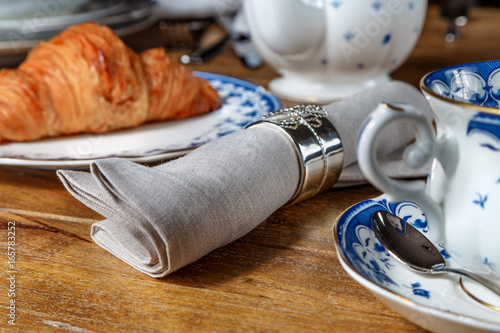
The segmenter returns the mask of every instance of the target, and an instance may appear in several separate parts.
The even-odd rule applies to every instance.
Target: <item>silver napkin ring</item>
[[[326,118],[327,112],[324,108],[313,105],[299,105],[270,113],[261,120],[250,124],[247,128],[253,126],[265,126],[281,132],[292,143],[296,150],[300,168],[300,179],[296,190],[294,194],[285,206],[289,206],[312,197],[317,194],[333,186],[342,171],[344,156],[344,151],[340,136],[331,122]]]

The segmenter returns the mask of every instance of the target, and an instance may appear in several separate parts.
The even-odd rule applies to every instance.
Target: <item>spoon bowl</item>
[[[470,278],[483,285],[495,293],[500,296],[500,287],[486,278],[466,269],[460,269],[447,267],[446,262],[442,255],[435,245],[414,227],[399,217],[386,211],[376,211],[372,217],[372,226],[376,237],[392,256],[411,269],[418,272],[434,274],[441,273],[456,273]]]

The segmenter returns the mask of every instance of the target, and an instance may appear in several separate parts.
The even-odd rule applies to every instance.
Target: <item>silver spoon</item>
[[[393,256],[411,269],[419,272],[435,274],[448,272],[455,273],[468,277],[483,285],[495,293],[500,296],[500,286],[468,270],[452,268],[446,267],[446,263],[443,257],[439,251],[426,237],[410,224],[397,216],[386,211],[376,211],[372,217],[372,222],[373,230],[377,238],[388,251]]]

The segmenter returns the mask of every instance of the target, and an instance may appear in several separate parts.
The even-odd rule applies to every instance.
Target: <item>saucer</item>
[[[349,208],[338,218],[333,227],[333,235],[339,259],[346,272],[392,309],[420,327],[435,332],[500,332],[500,312],[482,304],[470,296],[464,288],[464,284],[456,274],[423,274],[412,271],[391,256],[388,252],[377,240],[372,230],[371,219],[373,213],[379,210],[388,211],[404,219],[422,232],[426,234],[429,230],[426,218],[421,209],[411,202],[390,202],[384,195],[358,203]],[[455,266],[459,264],[449,262]]]

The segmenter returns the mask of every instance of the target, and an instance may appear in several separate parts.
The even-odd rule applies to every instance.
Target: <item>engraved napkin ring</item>
[[[298,202],[308,199],[321,192],[333,186],[342,171],[344,156],[344,152],[340,136],[331,122],[326,117],[328,112],[323,108],[313,105],[299,105],[270,113],[261,120],[250,124],[246,128],[253,126],[265,126],[281,133],[292,143],[296,150],[300,168],[300,179],[296,190],[294,194],[285,206],[290,206]]]

